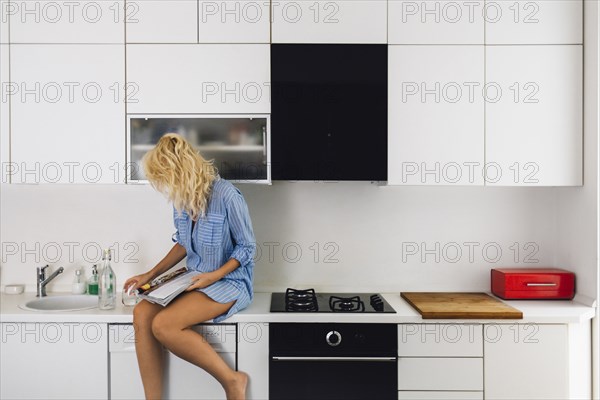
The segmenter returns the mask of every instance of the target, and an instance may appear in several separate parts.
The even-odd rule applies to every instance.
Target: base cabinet
[[[483,324],[450,324],[428,323],[426,324],[399,324],[398,329],[398,399],[484,399],[483,328]]]
[[[2,341],[0,343],[0,399],[58,399],[72,399],[76,400],[89,399],[108,399],[108,367],[106,354],[107,334],[107,325],[95,323],[15,323],[7,322],[0,324]]]
[[[252,400],[263,400],[269,398],[269,323],[239,323],[238,328],[238,369],[248,374],[250,378],[247,389],[247,399]]]
[[[135,338],[133,324],[110,325],[109,334],[110,392],[110,398],[127,400],[144,399],[144,393],[135,351]],[[220,384],[205,371],[181,359],[166,351],[165,357],[164,396],[169,399],[193,399],[208,400],[225,399],[225,394]],[[231,368],[236,369],[236,325],[215,325],[209,324],[194,327],[213,347]]]
[[[400,391],[398,397],[399,400],[484,400],[483,392],[479,391]]]
[[[407,390],[411,391],[415,390],[438,391],[483,391],[483,359],[479,357],[467,358],[438,357],[416,358],[405,358],[401,357],[398,361],[398,388],[400,391]]]
[[[485,399],[566,399],[571,398],[569,390],[568,326],[564,324],[549,325],[535,324],[493,324],[485,326],[484,331],[486,339],[484,343],[484,371]]]

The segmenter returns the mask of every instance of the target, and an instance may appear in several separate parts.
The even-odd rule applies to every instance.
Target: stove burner
[[[286,311],[316,312],[318,311],[318,304],[316,294],[314,289],[300,290],[288,288],[285,295],[285,305]]]
[[[379,312],[383,311],[384,310],[384,306],[383,299],[378,294],[374,294],[370,296],[370,303],[373,308],[374,309]]]
[[[337,312],[364,312],[365,308],[364,304],[362,300],[360,300],[360,296],[347,297],[330,296],[329,305],[332,311]]]

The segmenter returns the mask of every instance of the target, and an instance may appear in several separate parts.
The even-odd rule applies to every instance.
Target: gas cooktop
[[[381,295],[376,293],[316,293],[314,289],[299,290],[288,288],[285,293],[272,293],[270,312],[322,312],[369,313],[395,313],[395,311]]]

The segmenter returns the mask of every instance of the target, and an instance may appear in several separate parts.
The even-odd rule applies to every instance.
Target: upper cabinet
[[[388,44],[550,44],[582,44],[582,36],[583,0],[543,0],[539,1],[521,0],[499,1],[472,1],[458,2],[450,0],[429,0],[423,1],[388,0]]]
[[[212,160],[221,177],[236,182],[270,183],[270,177],[268,116],[254,114],[249,116],[235,115],[189,115],[141,115],[137,114],[128,116],[128,182],[146,181],[142,160],[143,156],[154,147],[160,138],[166,133],[175,132],[183,136],[207,159]]]
[[[388,0],[388,44],[484,44],[484,1],[471,1],[459,2],[451,0],[423,1]]]
[[[7,12],[9,10],[10,4],[8,0],[0,0],[0,44],[5,44],[9,42],[9,26],[8,22],[9,18]]]
[[[270,82],[269,45],[252,44],[242,45],[228,44],[158,45],[141,45],[128,45],[127,56],[128,113],[156,113],[160,114],[179,113],[218,113],[268,114],[270,110]]]
[[[11,159],[14,167],[11,176],[12,183],[118,183],[124,181],[125,106],[124,99],[124,62],[123,45],[32,45],[11,45],[10,76],[14,90],[11,96]]]
[[[355,43],[359,44],[374,43],[387,43],[387,0],[351,0],[331,1],[327,0],[299,1],[273,1],[271,6],[272,32],[272,43]]]
[[[198,39],[200,43],[270,43],[270,2],[251,0],[223,1],[211,1],[198,0]]]
[[[581,44],[583,32],[583,0],[540,0],[536,1],[524,0],[512,0],[508,1],[498,1],[486,3],[486,44]]]
[[[582,45],[568,46],[489,46],[486,50],[487,103],[486,108],[486,180],[488,185],[571,186],[582,185],[582,130],[583,98]]]
[[[483,185],[484,141],[484,102],[481,95],[484,84],[484,46],[400,46],[389,46],[389,75],[388,184],[397,185]]]
[[[198,43],[198,17],[197,10],[198,4],[197,0],[134,0],[125,2],[126,43]]]
[[[270,3],[258,2],[253,0],[225,1],[220,2],[199,0],[132,0],[126,2],[125,13],[127,43],[225,43],[248,44],[261,43],[268,44],[270,40]]]
[[[9,139],[10,115],[9,100],[8,96],[3,95],[0,99],[0,163],[3,165],[9,161],[9,145],[10,141]],[[9,82],[9,46],[5,44],[0,44],[0,83],[5,83]],[[3,174],[3,175],[0,179],[0,183],[9,183],[9,177]]]
[[[59,2],[47,0],[25,0],[21,1],[12,1],[5,5],[2,15],[3,19],[9,17],[10,43],[83,43],[87,44],[96,43],[114,44],[124,42],[124,29],[125,12],[123,0],[105,1],[67,1]]]

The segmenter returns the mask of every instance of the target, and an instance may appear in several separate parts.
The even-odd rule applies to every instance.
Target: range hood
[[[357,181],[387,181],[387,104],[388,54],[387,45],[369,44],[272,44],[271,49],[271,82],[272,86],[271,113],[272,176],[274,180]]]

